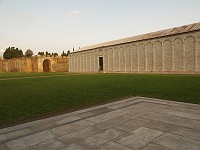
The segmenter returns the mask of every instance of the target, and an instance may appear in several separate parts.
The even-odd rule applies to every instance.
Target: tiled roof
[[[82,48],[77,51],[82,51],[92,49],[103,47],[114,45],[125,43],[133,42],[138,41],[150,39],[161,37],[168,36],[172,35],[177,34],[188,32],[194,31],[196,30],[200,30],[200,21],[199,23],[195,23],[188,25],[186,25],[169,29],[159,31],[155,32],[153,32],[141,35],[130,37],[117,40],[97,44],[85,47]]]

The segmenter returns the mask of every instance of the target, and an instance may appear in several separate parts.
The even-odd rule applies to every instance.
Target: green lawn
[[[28,78],[17,80],[0,80],[0,127],[14,123],[18,123],[21,121],[28,119],[47,115],[51,113],[61,112],[73,110],[87,107],[104,103],[125,97],[134,96],[140,96],[158,98],[193,103],[200,104],[200,75],[158,75],[112,74],[81,74],[59,73],[24,73],[20,74],[0,74],[0,79],[11,78],[19,78],[33,76],[41,76],[62,75],[64,76],[55,76],[44,78],[45,77],[33,78]]]

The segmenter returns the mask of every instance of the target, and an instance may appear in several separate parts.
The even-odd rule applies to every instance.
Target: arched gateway
[[[46,59],[43,61],[43,71],[46,72],[50,72],[50,60]]]

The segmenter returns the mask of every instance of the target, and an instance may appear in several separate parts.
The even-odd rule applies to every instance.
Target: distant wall
[[[100,48],[96,48],[88,50],[71,53],[69,57],[69,72],[98,72],[99,64],[99,57],[103,57],[103,64],[104,72],[124,72],[147,73],[200,73],[200,32],[198,29],[197,31],[187,32],[185,33],[150,39],[127,43],[109,46]]]
[[[69,69],[68,61],[68,57],[49,57],[35,56],[31,58],[17,58],[6,60],[4,60],[0,59],[0,72],[43,72],[43,63],[45,59],[48,59],[50,62],[50,71],[53,72],[67,72]]]

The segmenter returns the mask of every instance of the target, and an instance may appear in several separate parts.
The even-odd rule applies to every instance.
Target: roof
[[[190,32],[198,30],[200,30],[200,22],[196,23],[195,23],[188,25],[186,25],[169,29],[159,31],[155,32],[147,33],[148,34],[139,35],[131,37],[120,39],[103,43],[101,43],[85,47],[82,48],[77,51],[76,52],[88,50],[97,48],[106,47],[108,46],[121,44],[126,43],[134,42],[144,40],[156,38],[161,37],[173,35],[183,33]]]

